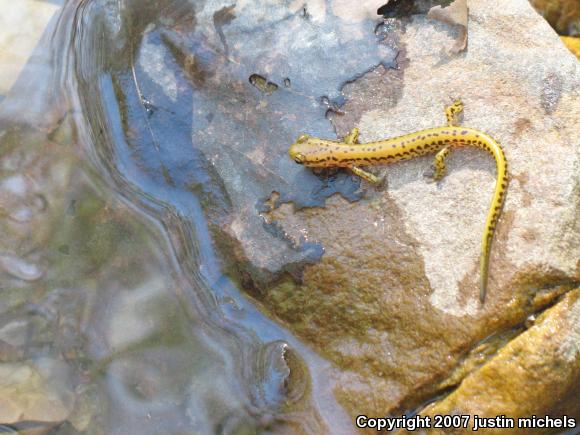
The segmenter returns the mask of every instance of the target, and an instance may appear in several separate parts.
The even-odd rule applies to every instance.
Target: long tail
[[[487,218],[482,239],[482,246],[480,264],[480,276],[481,280],[480,293],[480,301],[484,303],[487,289],[489,261],[491,246],[495,230],[501,211],[507,190],[508,183],[507,162],[501,145],[489,136],[485,135],[483,139],[486,143],[482,146],[492,154],[496,161],[497,175],[495,188]]]

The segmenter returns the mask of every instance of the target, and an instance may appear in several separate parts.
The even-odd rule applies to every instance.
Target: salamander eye
[[[299,136],[296,141],[298,143],[303,143],[305,142],[309,139],[309,135],[305,134],[303,134]]]
[[[299,153],[297,153],[294,157],[294,161],[299,164],[303,164],[305,159],[305,156],[303,154]]]

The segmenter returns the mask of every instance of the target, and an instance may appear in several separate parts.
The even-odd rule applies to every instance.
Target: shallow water
[[[224,251],[225,227],[238,218],[256,250],[269,255],[262,271],[249,278],[255,284],[273,279],[289,265],[318,260],[323,249],[307,241],[294,247],[259,215],[274,191],[279,202],[293,201],[297,206],[321,205],[335,191],[352,200],[359,198],[358,184],[345,173],[320,178],[294,164],[286,155],[287,147],[302,130],[330,138],[335,134],[326,112],[340,112],[342,86],[375,66],[395,67],[396,52],[375,36],[376,20],[339,18],[332,9],[312,11],[277,0],[258,7],[243,3],[167,0],[148,4],[138,1],[101,1],[69,1],[53,18],[26,69],[0,104],[1,177],[0,190],[1,224],[6,237],[1,246],[0,362],[24,362],[44,376],[62,405],[62,414],[43,417],[41,408],[6,427],[43,427],[65,432],[148,433],[240,433],[300,431],[319,433],[331,427],[350,433],[353,424],[333,398],[328,363],[307,348],[280,324],[266,317],[242,288],[244,268]]]

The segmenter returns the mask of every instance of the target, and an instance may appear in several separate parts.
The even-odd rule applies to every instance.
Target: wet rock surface
[[[357,181],[342,172],[329,179],[302,170],[286,157],[288,145],[304,130],[323,136],[334,136],[334,130],[324,115],[341,105],[340,88],[347,80],[352,80],[378,65],[394,69],[397,50],[374,33],[377,22],[376,6],[368,2],[354,14],[338,2],[333,6],[318,2],[301,4],[280,2],[266,3],[257,8],[250,3],[217,2],[180,3],[178,16],[175,8],[145,10],[129,24],[143,34],[135,41],[131,70],[111,71],[110,93],[117,92],[128,128],[140,132],[127,138],[127,149],[138,149],[135,159],[145,173],[161,186],[198,195],[215,239],[221,251],[235,254],[223,256],[236,275],[243,274],[247,283],[262,286],[274,280],[285,270],[294,271],[299,264],[317,261],[322,253],[320,246],[286,240],[277,227],[265,225],[259,214],[273,191],[278,192],[280,201],[291,201],[302,206],[322,205],[329,195],[337,191],[350,200],[360,198]],[[176,207],[186,207],[176,198]],[[119,145],[114,151],[123,154]]]

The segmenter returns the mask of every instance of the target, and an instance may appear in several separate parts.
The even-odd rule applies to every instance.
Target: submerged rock
[[[37,362],[11,363],[0,363],[0,424],[12,424],[22,422],[56,423],[64,421],[73,410],[75,399],[74,394],[70,389],[68,383],[68,370],[65,364],[56,360],[43,359]]]
[[[26,281],[34,281],[40,278],[44,272],[35,264],[27,261],[25,259],[19,258],[11,254],[0,254],[0,269],[13,276]]]

